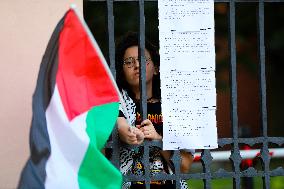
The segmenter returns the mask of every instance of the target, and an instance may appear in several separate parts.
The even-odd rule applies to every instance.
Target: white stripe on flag
[[[75,189],[79,188],[78,181],[78,171],[87,149],[89,144],[89,138],[85,131],[86,129],[86,118],[87,112],[76,117],[70,123],[67,118],[58,90],[57,86],[56,84],[52,98],[46,112],[46,119],[47,125],[51,148],[51,154],[47,162],[46,167],[46,171],[47,175],[45,183],[45,188],[50,189],[58,188],[62,188]]]

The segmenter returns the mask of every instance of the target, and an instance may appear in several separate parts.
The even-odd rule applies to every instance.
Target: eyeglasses
[[[139,63],[139,59],[134,57],[129,57],[125,59],[124,58],[123,64],[129,68],[135,67],[134,66],[137,60]],[[148,65],[151,60],[151,58],[149,57],[145,57],[145,64]]]

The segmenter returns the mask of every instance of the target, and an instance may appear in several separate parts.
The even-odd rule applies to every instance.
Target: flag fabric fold
[[[55,28],[46,50],[41,63],[36,89],[33,96],[33,115],[30,136],[30,143],[31,155],[22,172],[18,187],[19,189],[46,188],[91,189],[112,188],[110,189],[121,188],[122,178],[121,174],[104,156],[101,151],[111,133],[117,119],[119,106],[119,93],[115,83],[97,45],[94,45],[92,37],[83,20],[78,15],[75,9],[70,8]]]

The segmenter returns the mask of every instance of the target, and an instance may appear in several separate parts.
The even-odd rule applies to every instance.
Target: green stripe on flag
[[[104,146],[112,131],[116,121],[117,120],[119,103],[115,102],[94,107],[88,112],[86,120],[87,124],[86,130],[88,135],[90,139],[90,143],[82,163],[79,169],[78,178],[79,185],[80,189],[120,189],[122,182],[122,176],[118,169],[111,164],[105,157],[101,152],[101,150]]]

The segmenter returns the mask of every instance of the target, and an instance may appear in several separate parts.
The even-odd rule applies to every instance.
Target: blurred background
[[[236,3],[236,47],[237,59],[238,115],[239,137],[257,137],[262,136],[261,130],[260,107],[259,82],[259,70],[257,28],[257,14],[258,8],[256,3],[246,3]],[[265,41],[267,98],[268,120],[268,135],[275,137],[284,137],[284,77],[283,73],[284,63],[284,3],[265,3]],[[227,3],[215,3],[215,40],[216,62],[217,116],[218,138],[228,138],[232,137],[230,117],[230,87],[229,74],[230,64],[228,44],[228,23],[229,25],[228,14],[229,8]],[[85,19],[95,37],[105,56],[108,60],[107,6],[105,2],[95,2],[85,1],[83,5]],[[114,13],[115,39],[117,39],[129,30],[134,31],[139,31],[139,7],[138,2],[114,2]],[[157,2],[145,2],[145,15],[146,37],[157,46],[159,46],[158,15],[158,7]],[[261,177],[256,177],[242,180],[242,188],[262,188],[262,181]],[[233,179],[214,179],[212,182],[212,188],[225,189],[233,188]],[[231,163],[228,159],[218,162],[213,161],[211,168],[213,172],[221,168],[228,171],[232,171],[232,167]],[[260,159],[256,158],[242,162],[241,171],[251,166],[258,170],[262,170]],[[284,189],[284,177],[271,177],[271,189]],[[271,158],[270,171],[280,166],[284,167],[284,158]],[[203,188],[203,180],[190,180],[189,183],[192,189],[198,188]],[[196,161],[193,165],[191,173],[197,173],[202,172],[202,166],[200,161]],[[260,148],[262,144],[257,144],[250,146],[244,144],[240,144],[241,149]],[[284,146],[270,143],[268,148],[283,148]],[[217,151],[231,149],[231,145],[225,145],[224,147],[217,149]]]

